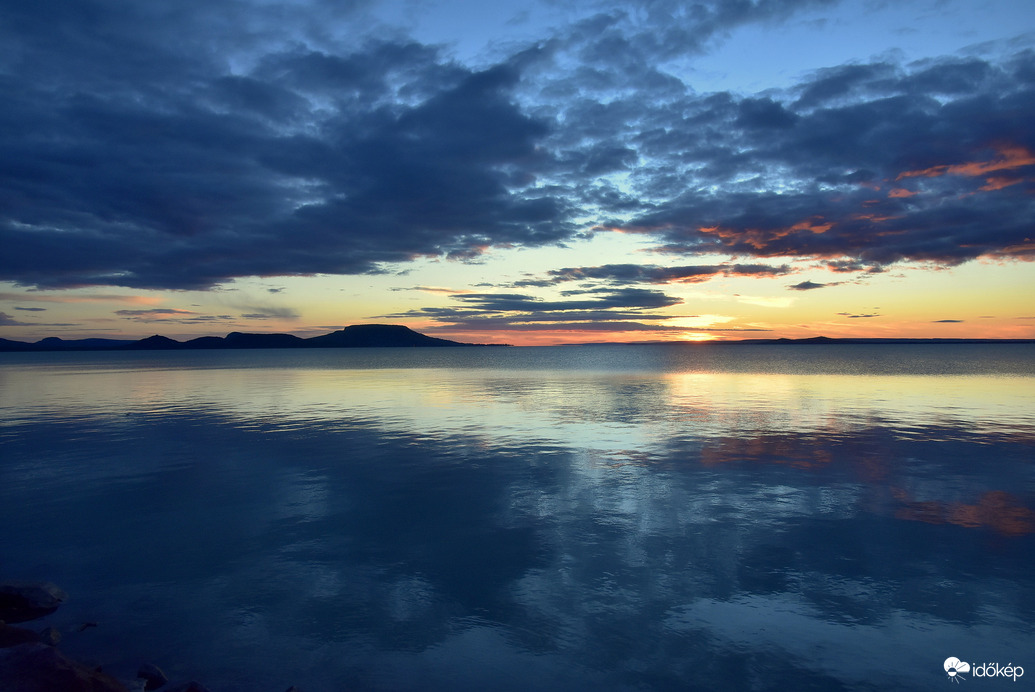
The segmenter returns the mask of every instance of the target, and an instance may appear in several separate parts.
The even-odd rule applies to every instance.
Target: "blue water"
[[[946,657],[1031,668],[1019,682],[966,678],[969,689],[1028,689],[1035,679],[1035,353],[1030,345],[840,346],[672,346],[134,353],[0,354],[0,578],[53,580],[72,595],[46,622],[65,631],[64,651],[130,678],[143,661],[155,662],[175,681],[197,679],[216,692],[304,690],[947,690]]]

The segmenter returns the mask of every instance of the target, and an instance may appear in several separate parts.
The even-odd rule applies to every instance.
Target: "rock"
[[[56,610],[68,597],[66,593],[54,584],[41,582],[26,582],[13,581],[9,582],[0,582],[0,619],[10,623],[24,622],[48,615]]]
[[[6,692],[113,692],[127,692],[127,688],[111,676],[91,669],[66,657],[55,648],[41,643],[28,643],[0,650],[0,688]]]
[[[138,671],[137,676],[145,681],[145,690],[149,691],[156,690],[163,686],[168,682],[168,678],[160,668],[153,664],[148,663],[142,665]]]
[[[0,648],[6,648],[28,643],[35,643],[40,641],[40,635],[31,630],[0,623]]]
[[[59,630],[53,627],[47,627],[39,633],[39,641],[50,646],[56,646],[61,640],[62,636]]]
[[[211,692],[205,687],[195,681],[189,681],[191,682],[181,684],[168,689],[167,692]]]

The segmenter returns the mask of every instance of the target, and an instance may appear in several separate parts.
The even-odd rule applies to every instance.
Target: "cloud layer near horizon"
[[[663,66],[673,59],[701,53],[721,33],[751,21],[776,20],[823,3],[802,1],[644,5],[643,13],[605,9],[477,69],[455,61],[443,50],[386,30],[351,39],[366,7],[310,0],[295,8],[246,2],[122,3],[86,0],[75,3],[6,3],[0,10],[0,241],[0,279],[46,288],[100,285],[171,289],[207,288],[240,276],[379,273],[389,264],[431,255],[467,260],[493,247],[543,246],[615,229],[649,236],[660,252],[680,258],[706,253],[742,258],[735,265],[618,265],[557,269],[545,282],[592,278],[614,285],[697,281],[724,274],[769,276],[787,273],[783,260],[814,259],[839,272],[874,271],[903,260],[953,265],[980,257],[1031,259],[1035,254],[1035,129],[1035,52],[1022,49],[1007,57],[950,57],[907,66],[888,61],[832,66],[806,75],[795,87],[763,94],[700,93]],[[778,258],[776,267],[752,258]]]

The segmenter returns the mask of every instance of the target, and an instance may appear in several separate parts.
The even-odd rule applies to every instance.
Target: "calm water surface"
[[[1029,689],[1035,682],[1035,354],[1032,346],[675,346],[53,354],[0,354],[0,578],[54,580],[73,596],[47,623],[66,630],[64,650],[131,678],[140,662],[155,661],[175,680],[197,679],[216,692],[304,690],[947,690],[946,657],[1030,668],[1021,681],[966,679],[971,689]],[[74,632],[86,620],[99,627]]]

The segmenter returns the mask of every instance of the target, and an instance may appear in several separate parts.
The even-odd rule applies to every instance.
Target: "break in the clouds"
[[[680,258],[707,253],[740,258],[740,264],[664,266],[630,264],[555,270],[551,282],[585,276],[620,283],[696,282],[717,276],[773,276],[785,271],[749,258],[822,259],[835,271],[875,271],[903,261],[954,265],[981,257],[1014,260],[1035,257],[1035,129],[1035,52],[1022,46],[1012,55],[951,56],[908,65],[886,59],[820,68],[789,87],[750,94],[695,91],[692,74],[676,66],[711,49],[729,30],[752,23],[785,21],[800,10],[836,4],[803,0],[595,5],[568,23],[495,51],[478,65],[371,20],[369,3],[141,2],[6,3],[0,9],[0,244],[0,279],[47,288],[101,285],[153,288],[206,288],[243,276],[377,273],[384,265],[433,256],[468,261],[493,248],[545,246],[614,230],[643,234],[662,252]],[[468,297],[465,306],[487,310],[506,297]]]

